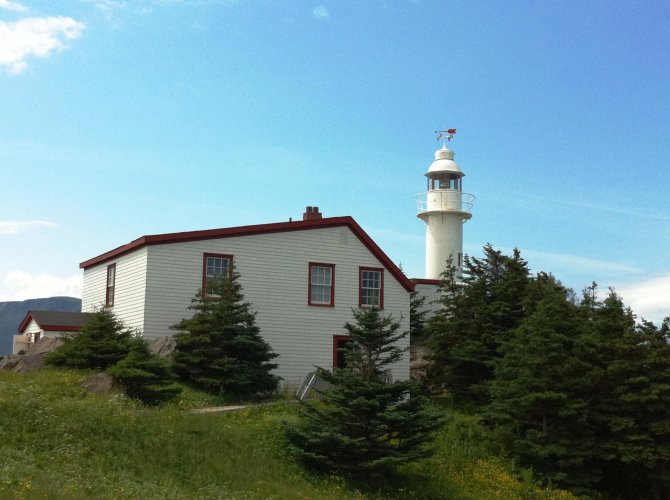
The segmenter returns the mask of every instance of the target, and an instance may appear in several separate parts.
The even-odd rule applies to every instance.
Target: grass
[[[158,409],[148,409],[120,394],[98,396],[87,392],[78,386],[89,373],[48,369],[24,374],[0,373],[0,499],[76,499],[83,498],[110,499],[189,499],[193,498],[276,499],[450,498],[459,499],[509,498],[558,499],[572,498],[567,493],[541,489],[529,477],[521,481],[512,476],[510,463],[491,454],[485,447],[481,429],[471,417],[455,415],[436,438],[437,454],[429,459],[408,465],[386,484],[371,491],[368,486],[352,484],[339,477],[312,475],[300,468],[287,453],[282,431],[282,422],[296,418],[296,405],[287,401],[229,413],[195,414],[186,411],[197,407],[222,405],[221,399],[186,388],[179,401]]]

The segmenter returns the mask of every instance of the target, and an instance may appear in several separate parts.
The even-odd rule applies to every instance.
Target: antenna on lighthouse
[[[445,141],[444,142],[444,146],[446,147],[446,142],[451,140],[456,133],[456,129],[454,128],[452,129],[433,131],[436,135],[436,140],[440,141],[441,140]]]

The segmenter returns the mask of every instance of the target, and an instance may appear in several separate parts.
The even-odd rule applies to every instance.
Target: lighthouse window
[[[310,263],[309,268],[309,290],[308,305],[334,306],[334,265],[330,264],[324,264]]]
[[[373,306],[383,308],[383,270],[374,268],[360,268],[359,273],[359,305],[362,307],[371,307]]]

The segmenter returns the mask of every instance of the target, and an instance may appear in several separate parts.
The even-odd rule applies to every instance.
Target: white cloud
[[[624,274],[642,274],[643,270],[633,265],[625,263],[600,260],[587,257],[569,254],[563,254],[520,248],[522,258],[528,261],[533,271],[558,272],[564,270],[569,270],[572,272],[585,272],[601,274],[615,274],[619,275]],[[482,245],[467,244],[466,251],[469,255],[477,257],[481,254]],[[499,248],[505,255],[512,255],[512,248]],[[560,279],[560,273],[556,276]]]
[[[28,57],[46,57],[55,52],[61,51],[67,48],[64,40],[72,40],[80,37],[85,28],[84,24],[69,17],[30,17],[11,22],[0,21],[0,65],[5,67],[10,73],[18,74],[26,69]]]
[[[48,228],[56,227],[56,224],[46,221],[0,221],[0,235],[13,235],[29,229],[43,227],[50,227]]]
[[[541,270],[545,270],[544,268],[552,269],[556,267],[561,268],[568,268],[572,270],[576,270],[589,271],[595,273],[614,273],[637,274],[641,273],[642,269],[629,264],[617,262],[606,261],[580,256],[568,254],[561,254],[532,250],[521,249],[522,257],[528,260],[532,260],[534,264],[540,263]],[[535,265],[531,267],[539,267]]]
[[[318,6],[314,8],[312,12],[314,17],[317,19],[328,19],[330,16],[328,9],[323,5],[318,5]]]
[[[34,276],[28,273],[21,271],[11,271],[5,277],[3,281],[3,289],[0,295],[0,301],[17,301],[35,298],[43,298],[55,296],[64,296],[81,297],[82,291],[82,280],[81,276],[72,276],[63,278],[48,274],[42,274]]]
[[[644,318],[658,323],[665,317],[670,315],[670,273],[664,275],[636,283],[631,283],[618,286],[615,290],[623,299],[625,304],[630,307],[639,318]]]
[[[28,8],[16,2],[13,2],[9,0],[0,0],[0,9],[3,9],[15,12],[27,12]]]

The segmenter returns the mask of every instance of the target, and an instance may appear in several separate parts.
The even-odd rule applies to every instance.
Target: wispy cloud
[[[543,264],[548,264],[550,269],[556,266],[561,267],[568,267],[573,270],[591,271],[597,273],[614,273],[637,274],[642,273],[643,270],[633,265],[625,263],[600,260],[582,256],[567,254],[562,254],[533,250],[528,250],[522,249],[522,257],[535,262],[539,262]]]
[[[27,68],[27,58],[32,57],[47,57],[55,52],[59,52],[67,48],[66,40],[72,40],[80,37],[85,28],[84,24],[69,17],[30,17],[11,22],[0,21],[0,66],[4,66],[10,73],[19,74]]]
[[[312,13],[313,15],[317,20],[321,20],[330,18],[330,15],[328,9],[323,5],[319,5],[313,9]]]
[[[665,317],[670,315],[670,273],[664,275],[648,279],[635,283],[629,283],[616,287],[616,291],[623,299],[625,304],[631,307],[634,313],[638,316],[655,322],[659,322]]]
[[[522,257],[530,263],[530,267],[535,271],[540,271],[553,272],[564,269],[569,269],[573,272],[584,272],[595,273],[638,275],[642,274],[644,270],[636,266],[627,263],[608,261],[576,255],[548,252],[524,248],[520,248]],[[465,249],[467,254],[477,257],[482,253],[483,245],[468,244]],[[513,248],[499,248],[504,254],[511,255]]]
[[[3,286],[0,292],[0,301],[16,301],[34,298],[42,298],[56,296],[64,296],[81,297],[82,291],[82,280],[81,276],[60,277],[48,274],[33,275],[26,272],[17,270],[7,273],[2,283]]]
[[[546,205],[557,205],[574,208],[591,210],[620,215],[633,216],[650,219],[665,221],[670,221],[670,214],[650,212],[651,211],[644,211],[638,208],[627,205],[615,206],[581,201],[550,199],[545,197],[531,196],[523,196],[523,198],[537,202]]]
[[[11,2],[10,0],[0,0],[0,9],[10,10],[13,12],[28,12],[28,7],[19,3],[15,2]]]
[[[34,228],[47,227],[51,228],[56,227],[56,224],[46,221],[0,221],[0,235],[12,235],[17,234],[26,230],[29,230]]]
[[[16,2],[13,2],[9,0],[0,0],[0,9],[3,9],[15,12],[27,12],[28,8],[23,5]]]
[[[118,10],[126,7],[126,2],[113,0],[95,0],[93,3],[95,7],[106,19],[110,20],[114,17],[114,13]]]

